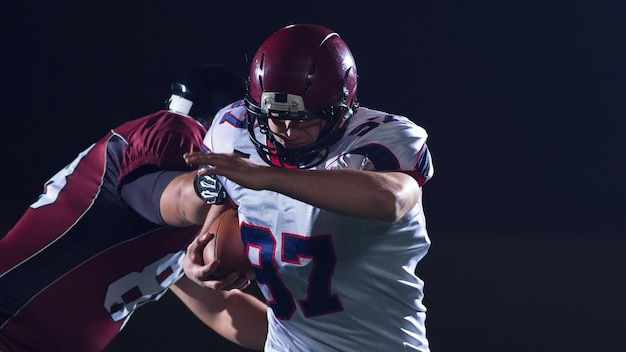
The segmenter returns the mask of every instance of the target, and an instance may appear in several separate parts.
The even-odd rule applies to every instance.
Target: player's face
[[[327,122],[322,119],[302,120],[287,120],[273,119],[269,118],[268,123],[271,131],[276,141],[287,148],[299,148],[313,143],[317,141],[318,137]]]

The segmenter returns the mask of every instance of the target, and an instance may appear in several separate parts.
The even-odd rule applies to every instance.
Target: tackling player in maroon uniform
[[[206,129],[199,121],[209,124],[218,109],[245,96],[245,82],[231,70],[217,64],[200,68],[172,85],[172,95],[167,103],[167,109],[120,125],[83,151],[45,184],[44,192],[29,208],[18,222],[0,242],[0,351],[101,351],[123,327],[135,309],[147,302],[157,300],[170,288],[205,323],[231,341],[253,348],[261,348],[265,335],[265,305],[252,296],[237,290],[219,291],[204,289],[183,277],[181,265],[186,246],[199,232],[210,206],[196,195],[192,185],[197,174],[182,158],[183,153],[200,150]],[[245,333],[235,332],[233,326],[244,326]]]

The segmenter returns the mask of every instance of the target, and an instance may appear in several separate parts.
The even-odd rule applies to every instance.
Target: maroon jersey
[[[0,242],[0,351],[101,351],[122,328],[134,309],[149,301],[159,299],[171,284],[182,276],[182,257],[186,247],[199,231],[200,227],[173,228],[144,218],[126,203],[120,194],[120,184],[133,177],[133,172],[146,165],[154,169],[192,171],[182,158],[183,153],[200,150],[206,130],[191,118],[162,111],[121,125],[79,154],[77,158],[51,178],[45,185],[44,193],[30,207],[18,222]]]

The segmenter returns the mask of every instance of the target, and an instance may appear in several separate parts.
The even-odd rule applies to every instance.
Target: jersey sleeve
[[[221,110],[217,113],[203,141],[203,152],[232,153],[235,149],[234,145],[241,141],[246,141],[249,139],[248,134],[245,108],[242,99]]]
[[[122,186],[121,191],[122,196],[129,206],[144,218],[154,223],[161,225],[167,225],[161,216],[160,207],[160,200],[163,193],[168,184],[176,177],[186,173],[185,171],[178,171],[162,170],[160,171],[148,173],[129,182]]]
[[[435,174],[430,152],[426,143],[428,135],[424,129],[402,116],[386,115],[377,117],[369,120],[361,125],[355,127],[348,134],[358,139],[357,145],[348,154],[357,154],[365,157],[360,168],[381,171],[400,171],[408,174],[417,180],[420,186],[424,185]]]
[[[194,120],[187,117],[177,115],[171,114],[159,115],[152,119],[148,119],[127,137],[128,144],[125,150],[120,169],[120,181],[124,182],[124,178],[133,172],[145,166],[152,166],[152,169],[187,171],[191,171],[192,167],[184,161],[182,154],[201,150],[202,140],[206,130]]]

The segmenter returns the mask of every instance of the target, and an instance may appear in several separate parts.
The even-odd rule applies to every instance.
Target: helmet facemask
[[[343,136],[349,120],[353,113],[353,109],[344,104],[329,107],[324,109],[309,111],[304,108],[303,100],[300,96],[282,93],[266,92],[262,94],[262,101],[259,105],[251,99],[249,95],[245,98],[245,105],[247,112],[247,121],[250,138],[264,161],[272,166],[301,168],[305,169],[314,167],[322,163],[328,155],[330,146]],[[326,122],[325,126],[320,132],[316,142],[302,147],[294,148],[287,148],[276,141],[268,123],[268,119],[308,121],[320,119]],[[266,136],[267,142],[263,143],[256,138],[254,131],[255,122],[259,124],[260,132]]]

